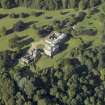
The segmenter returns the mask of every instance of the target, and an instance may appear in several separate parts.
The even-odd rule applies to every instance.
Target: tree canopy
[[[33,8],[42,9],[53,10],[58,9],[73,8],[78,8],[85,9],[91,7],[93,7],[100,4],[103,0],[1,0],[0,3],[2,8],[11,8],[16,6],[25,7]]]

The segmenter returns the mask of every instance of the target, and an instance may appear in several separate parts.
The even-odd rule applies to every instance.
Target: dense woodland
[[[85,9],[91,7],[95,7],[95,6],[100,4],[101,3],[105,1],[103,0],[0,0],[0,6],[3,8],[10,8],[18,6],[23,7],[27,7],[41,9],[53,10],[58,9],[72,8],[76,8]]]
[[[105,105],[105,44],[97,46],[98,47],[92,46],[92,41],[85,41],[80,38],[81,42],[81,43],[78,47],[71,49],[70,49],[68,58],[61,59],[58,66],[56,68],[52,67],[45,68],[41,69],[36,66],[34,61],[33,64],[21,66],[17,64],[19,59],[22,55],[23,51],[21,48],[22,44],[18,42],[22,39],[16,35],[10,39],[9,42],[9,50],[4,51],[0,52],[0,105]],[[17,6],[24,7],[28,7],[40,9],[44,9],[51,10],[55,9],[72,8],[78,8],[85,9],[91,7],[93,7],[105,1],[103,0],[0,0],[0,4],[1,8],[12,8]],[[42,39],[43,33],[44,33],[57,29],[66,33],[71,36],[69,37],[74,39],[80,35],[78,34],[83,34],[88,32],[88,35],[92,35],[97,33],[97,31],[95,27],[90,29],[84,30],[77,30],[73,30],[72,26],[83,20],[87,14],[86,14],[84,10],[83,12],[79,12],[78,15],[74,15],[71,19],[57,20],[54,21],[54,26],[51,26],[37,27],[36,24],[33,24],[33,28],[38,30],[38,32],[41,36]],[[26,29],[28,24],[22,21],[17,21],[10,30],[12,30],[12,32],[19,32],[25,29]],[[101,34],[102,34],[102,38],[101,39],[104,44],[105,42],[105,28],[104,30],[105,24],[105,14],[101,14],[100,19],[103,25],[103,28]],[[24,18],[29,15],[23,13],[21,14],[9,14],[9,17],[12,18],[22,17]],[[8,31],[4,26],[2,30],[4,35],[8,35]],[[41,14],[40,13],[36,13],[33,15],[37,16]],[[90,15],[94,14],[94,13],[93,9],[90,13]],[[96,9],[98,8],[93,8]]]
[[[103,46],[102,46],[98,48],[92,48],[86,47],[87,45],[86,43],[81,45],[78,49],[73,49],[71,52],[70,58],[62,60],[57,68],[50,67],[45,69],[40,72],[33,73],[30,67],[28,66],[20,67],[16,67],[10,66],[10,61],[8,64],[8,58],[12,60],[11,61],[15,59],[15,56],[13,57],[14,54],[9,54],[10,52],[1,53],[0,60],[0,105],[105,105],[105,93],[104,95],[105,89],[105,68],[104,70],[105,64],[105,47]],[[40,68],[36,68],[33,70],[37,70]]]
[[[97,47],[92,47],[92,42],[87,42],[82,41],[82,42],[79,46],[75,48],[70,50],[70,54],[68,58],[62,59],[57,68],[51,67],[40,70],[34,63],[30,65],[19,66],[15,66],[18,58],[21,56],[21,49],[18,49],[14,51],[10,50],[5,51],[0,53],[0,105],[105,105],[105,93],[104,95],[105,89],[105,45],[104,45]],[[17,44],[18,39],[20,40],[18,36],[14,36],[10,41],[10,47],[13,48],[19,45]],[[105,35],[105,32],[103,29],[103,35],[102,40],[104,44]]]

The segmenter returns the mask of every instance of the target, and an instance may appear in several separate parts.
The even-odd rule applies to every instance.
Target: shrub
[[[19,16],[20,18],[24,18],[29,17],[29,14],[27,13],[20,13]]]
[[[49,26],[45,25],[46,26],[42,26],[42,27],[38,29],[38,33],[41,37],[45,37],[46,36],[53,31],[53,26]]]
[[[79,12],[75,17],[75,18],[77,22],[80,21],[81,21],[85,18],[86,14],[85,12]]]
[[[9,15],[7,14],[0,14],[0,19],[1,19],[5,17]]]
[[[45,19],[52,19],[54,17],[50,16],[45,16]]]
[[[13,30],[16,31],[20,31],[24,30],[27,26],[23,21],[18,21],[15,25],[14,23]]]
[[[60,13],[61,15],[65,15],[69,13],[70,12],[61,11]]]
[[[44,14],[44,12],[32,12],[32,16],[34,16],[38,17]]]
[[[96,35],[97,31],[97,29],[95,28],[86,28],[88,29],[84,29],[80,31],[80,34],[84,35],[82,34],[87,35]]]
[[[8,15],[10,16],[8,17],[13,18],[19,18],[19,14],[12,13]]]

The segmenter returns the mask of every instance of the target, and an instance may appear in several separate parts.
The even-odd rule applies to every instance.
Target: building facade
[[[60,47],[62,46],[62,43],[63,45],[66,40],[67,36],[67,35],[63,33],[53,32],[52,32],[45,41],[44,53],[49,56],[51,57],[60,51]]]
[[[34,60],[36,62],[40,56],[40,53],[38,49],[34,49],[32,50],[27,53],[20,59],[20,63],[23,64],[29,64],[33,62]]]

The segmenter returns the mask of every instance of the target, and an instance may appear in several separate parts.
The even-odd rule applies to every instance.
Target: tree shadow
[[[33,14],[37,17],[38,17],[44,14],[44,12],[43,12],[39,11],[41,12],[36,12]]]
[[[80,65],[75,69],[75,72],[80,76],[86,76],[88,72],[88,67],[86,65],[82,65],[78,64]]]
[[[22,78],[23,77],[33,77],[34,75],[29,69],[29,68],[24,66],[22,69],[22,70],[19,71]]]
[[[49,35],[54,29],[53,26],[47,25],[45,25],[43,26],[38,29],[38,33],[40,36],[41,37],[45,37]]]
[[[60,13],[61,15],[65,15],[69,13],[70,12],[62,11]]]
[[[54,17],[50,16],[45,16],[45,19],[52,19]]]
[[[6,32],[6,35],[10,34],[14,32],[12,27],[10,30],[9,28]]]
[[[20,32],[25,30],[30,27],[30,25],[34,24],[36,21],[30,21],[30,22],[19,24],[16,23],[14,26],[6,31],[6,35],[8,35],[16,31],[16,32]]]
[[[23,40],[27,38],[27,35],[23,36],[22,36],[17,39],[19,40]]]
[[[20,41],[19,43],[21,46],[25,46],[28,45],[33,42],[33,39],[29,37],[27,38],[26,38]]]
[[[31,21],[26,23],[25,23],[28,27],[33,24],[36,23],[38,23],[38,21]]]
[[[0,19],[4,18],[8,16],[8,14],[0,14]]]
[[[21,14],[20,12],[20,17],[22,18],[26,18],[30,16],[30,14],[22,12]]]
[[[59,49],[61,49],[56,53],[59,54],[63,52],[63,51],[67,49],[68,45],[69,44],[62,44]],[[56,54],[52,57],[53,58]]]
[[[20,57],[24,56],[29,49],[31,47],[28,46],[26,47],[21,50],[21,54]]]
[[[78,67],[76,66],[81,65],[81,63],[77,58],[71,58],[69,61],[69,63],[75,67]]]

